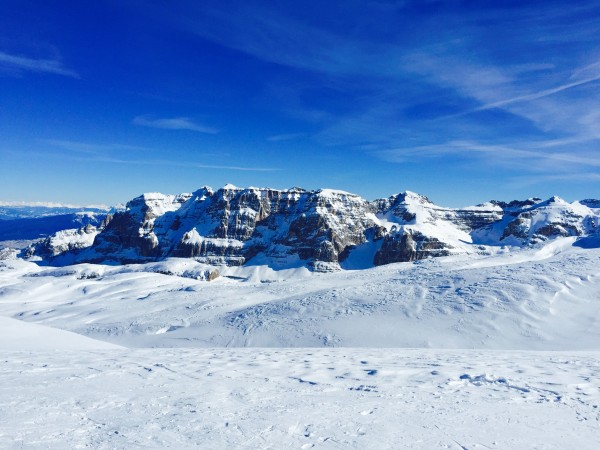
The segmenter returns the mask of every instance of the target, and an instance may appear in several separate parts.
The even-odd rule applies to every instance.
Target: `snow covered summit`
[[[457,254],[494,252],[489,246],[528,246],[561,236],[581,236],[596,233],[600,228],[600,209],[596,200],[569,203],[555,196],[545,201],[538,198],[507,203],[495,201],[476,206],[456,209],[437,206],[425,197],[409,191],[374,201],[368,201],[348,192],[329,189],[311,191],[298,188],[279,190],[267,188],[243,188],[227,185],[217,191],[204,187],[190,194],[168,195],[157,193],[145,194],[130,201],[125,209],[110,216],[100,228],[82,233],[63,233],[60,239],[49,239],[35,250],[37,254],[51,260],[53,264],[69,264],[74,262],[125,263],[154,261],[170,257],[190,258],[213,265],[268,265],[275,268],[306,266],[317,271],[357,268]],[[67,242],[70,236],[78,241],[73,246]]]

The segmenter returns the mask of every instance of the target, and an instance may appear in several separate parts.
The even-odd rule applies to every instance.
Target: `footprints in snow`
[[[312,386],[318,385],[319,383],[313,381],[305,380],[299,377],[288,377],[291,379],[299,381],[301,383],[306,383]]]
[[[537,394],[539,397],[537,402],[559,402],[562,400],[562,396],[555,391],[527,386],[521,386],[511,383],[506,377],[496,377],[492,375],[484,374],[473,376],[466,373],[459,376],[459,383],[461,382],[480,387],[485,385],[503,387],[507,389],[520,392],[525,399],[528,394]]]

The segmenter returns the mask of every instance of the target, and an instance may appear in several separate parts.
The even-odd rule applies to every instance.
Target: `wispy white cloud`
[[[306,20],[299,19],[272,6],[266,7],[255,4],[224,1],[212,4],[197,4],[196,9],[185,16],[172,14],[167,10],[161,11],[161,17],[172,17],[178,25],[199,36],[228,48],[243,52],[264,61],[294,68],[335,75],[354,74],[367,74],[380,76],[399,72],[398,66],[388,63],[393,54],[397,52],[395,46],[352,37],[351,33],[341,34],[324,27],[315,25]],[[350,8],[350,2],[346,2],[345,7]]]
[[[571,172],[573,173],[557,174],[535,175],[519,176],[510,178],[508,185],[513,188],[527,188],[531,186],[557,182],[581,183],[600,182],[600,173],[596,172]]]
[[[19,55],[14,55],[3,52],[0,51],[0,68],[17,73],[24,71],[48,73],[66,76],[75,78],[79,78],[79,74],[71,69],[66,68],[60,60],[54,59],[39,59],[31,58]]]
[[[406,162],[421,158],[441,157],[450,155],[477,156],[482,157],[483,162],[495,165],[500,163],[512,165],[524,164],[533,169],[532,164],[543,164],[542,168],[549,168],[565,170],[574,166],[583,167],[600,167],[600,157],[597,153],[587,154],[563,152],[552,152],[540,150],[527,149],[503,145],[491,145],[468,141],[450,141],[442,144],[428,145],[412,147],[397,148],[373,152],[379,157],[391,162]],[[537,144],[541,146],[542,142]]]
[[[149,153],[159,151],[150,147],[136,145],[116,143],[94,143],[78,141],[58,139],[40,139],[38,142],[73,152],[85,154],[104,156],[117,153],[115,154],[123,155],[123,152],[131,153],[142,152]],[[231,153],[219,151],[219,152],[214,151],[212,152],[202,152],[201,156],[206,158],[219,157],[229,157]]]
[[[503,158],[508,160],[521,159],[525,159],[531,161],[544,161],[556,163],[558,165],[571,164],[575,165],[600,167],[600,155],[597,154],[591,155],[581,153],[548,151],[538,151],[511,146],[497,145],[490,145],[468,142],[453,142],[451,144],[461,151],[476,152],[491,154],[495,155],[499,159]]]
[[[469,114],[472,113],[506,106],[517,103],[535,100],[550,96],[564,91],[600,80],[600,74],[592,77],[564,84],[528,94],[522,95],[485,104],[478,107],[457,115]]]
[[[571,75],[571,79],[575,79],[575,80],[579,79],[592,78],[600,75],[600,60],[599,60],[575,70]]]
[[[236,165],[219,165],[205,164],[190,162],[181,162],[169,160],[145,159],[131,160],[115,158],[96,158],[95,161],[119,164],[144,165],[159,166],[165,166],[206,169],[241,171],[260,172],[267,172],[278,171],[281,169],[269,167],[235,166]]]
[[[133,119],[133,124],[143,126],[162,129],[175,130],[187,130],[210,134],[215,134],[220,131],[216,128],[199,123],[187,117],[163,118],[153,118],[149,116],[143,115],[142,116],[138,116]]]
[[[600,138],[600,64],[598,56],[597,15],[600,10],[596,1],[566,9],[559,1],[542,4],[475,4],[468,8],[444,3],[424,15],[410,2],[390,3],[348,2],[352,14],[323,7],[323,15],[316,20],[288,8],[243,6],[232,11],[225,1],[217,4],[199,7],[185,17],[175,13],[178,25],[205,39],[269,63],[299,70],[303,77],[300,83],[292,76],[270,82],[265,90],[281,112],[320,127],[309,138],[339,154],[341,149],[360,149],[387,161],[402,162],[428,158],[446,159],[450,165],[463,160],[483,166],[502,165],[506,173],[564,172],[574,169],[582,171],[600,164],[597,142]],[[267,137],[272,143],[297,137],[293,133]],[[361,20],[355,20],[357,11],[362,11]]]
[[[277,142],[293,140],[306,136],[306,133],[290,133],[286,134],[279,134],[270,136],[265,139],[268,141],[273,142]]]
[[[77,141],[54,139],[41,139],[40,142],[56,147],[75,152],[93,154],[102,154],[111,151],[145,151],[149,148],[139,146],[115,143],[103,144],[90,143]]]
[[[535,141],[528,144],[533,148],[537,148],[541,149],[548,148],[560,147],[571,146],[576,144],[579,145],[587,143],[596,140],[596,137],[586,136],[572,136],[574,137],[549,139],[542,141]]]
[[[595,119],[600,112],[600,95],[594,84],[600,81],[600,62],[596,60],[589,64],[581,66],[574,66],[567,63],[563,66],[547,65],[502,65],[483,62],[475,63],[464,58],[465,50],[443,48],[423,50],[406,57],[407,67],[433,84],[454,90],[470,102],[463,102],[463,109],[449,114],[441,114],[435,119],[450,122],[454,119],[462,119],[466,116],[473,116],[471,120],[478,122],[478,113],[496,109],[525,120],[544,133],[570,134],[572,138],[586,138],[600,136],[600,128]],[[584,119],[593,116],[592,120]]]
[[[96,162],[102,163],[144,166],[164,166],[188,168],[208,169],[253,172],[272,172],[282,170],[275,167],[259,167],[242,165],[212,164],[197,163],[189,159],[184,162],[172,160],[149,158],[139,159],[141,158],[130,159],[123,157],[123,150],[142,150],[148,152],[154,151],[148,148],[119,144],[93,144],[74,141],[50,140],[41,140],[44,142],[61,149],[69,151],[69,154],[50,151],[43,152],[39,151],[26,151],[25,153],[31,157],[42,157],[91,163]],[[24,151],[5,150],[4,153],[23,157]],[[208,153],[195,156],[204,158],[217,155]],[[227,154],[218,154],[222,156]]]

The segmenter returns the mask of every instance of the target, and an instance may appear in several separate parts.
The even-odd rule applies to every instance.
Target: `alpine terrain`
[[[371,202],[348,192],[329,190],[239,188],[229,185],[217,190],[205,187],[190,194],[170,195],[151,193],[132,199],[124,208],[73,212],[27,217],[11,215],[2,221],[6,238],[0,245],[0,446],[8,448],[165,448],[599,448],[600,437],[600,200],[568,202],[557,197],[506,202],[496,201],[457,209],[438,206],[423,196],[408,191]]]
[[[284,190],[261,188],[243,189],[228,185],[217,191],[205,186],[191,194],[169,195],[149,193],[131,200],[124,209],[94,222],[88,220],[81,229],[62,230],[27,251],[27,256],[37,255],[56,265],[84,262],[121,264],[157,261],[170,257],[189,258],[208,264],[229,266],[264,265],[277,269],[304,266],[316,271],[363,268],[399,262],[406,262],[441,256],[491,254],[499,247],[530,247],[560,237],[595,235],[600,229],[600,200],[585,200],[568,203],[558,197],[509,202],[492,201],[480,205],[458,209],[437,206],[421,195],[409,191],[370,202],[350,193],[328,189],[309,191],[299,188]]]

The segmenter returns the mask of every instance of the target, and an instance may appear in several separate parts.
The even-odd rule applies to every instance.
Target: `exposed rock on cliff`
[[[155,261],[169,257],[192,258],[200,262],[215,265],[267,264],[275,268],[306,266],[318,271],[337,270],[344,261],[356,259],[359,254],[370,258],[369,264],[377,265],[471,252],[481,252],[485,245],[527,245],[560,236],[577,236],[596,232],[600,221],[599,201],[591,200],[568,203],[556,196],[544,202],[537,198],[507,203],[494,201],[477,206],[455,209],[437,206],[425,197],[408,191],[391,197],[370,202],[350,193],[326,189],[311,191],[298,188],[279,190],[264,188],[237,188],[229,185],[216,191],[206,186],[190,194],[166,195],[155,193],[145,194],[130,201],[125,210],[108,217],[98,229],[72,230],[48,239],[36,252],[44,258],[54,258],[55,263],[65,260],[126,263]]]

